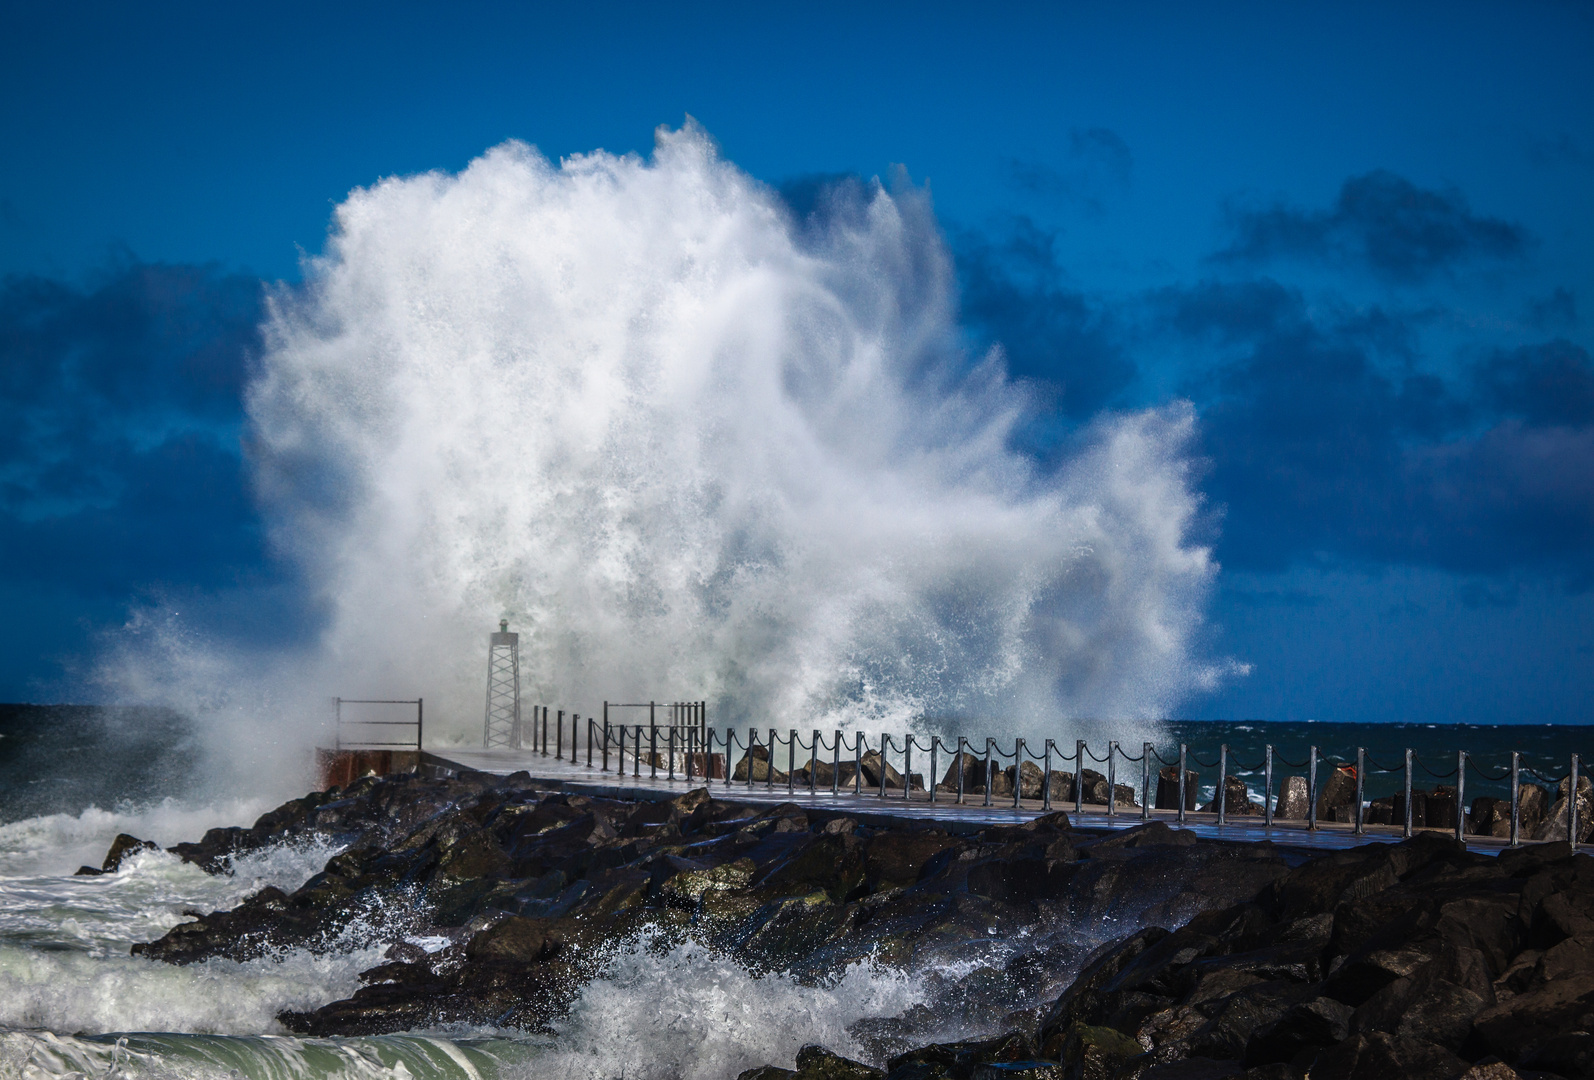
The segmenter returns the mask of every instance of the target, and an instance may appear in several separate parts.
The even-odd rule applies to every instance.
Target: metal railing
[[[337,696],[334,700],[335,710],[335,748],[339,750],[399,748],[421,750],[423,735],[423,699],[344,699]],[[344,706],[415,706],[415,719],[392,720],[345,718]],[[414,741],[387,741],[351,739],[344,733],[371,727],[405,727],[414,729]]]
[[[1524,765],[1518,752],[1496,773],[1482,767],[1465,751],[1457,751],[1443,771],[1432,768],[1408,748],[1394,764],[1382,764],[1359,746],[1353,760],[1325,757],[1314,744],[1296,761],[1267,744],[1259,762],[1244,762],[1223,742],[1205,758],[1184,741],[1164,752],[1144,741],[1136,754],[1112,740],[1100,754],[1082,739],[1067,753],[1051,738],[1036,747],[1030,740],[881,734],[797,729],[710,727],[705,702],[605,703],[602,718],[533,707],[534,752],[584,763],[597,771],[764,789],[925,802],[1020,807],[1027,802],[1049,812],[1060,802],[1076,812],[1149,821],[1158,810],[1183,824],[1195,813],[1226,827],[1238,815],[1260,819],[1265,828],[1289,820],[1316,831],[1324,814],[1359,837],[1378,827],[1408,838],[1421,829],[1450,831],[1459,839],[1492,836],[1517,846],[1530,839],[1525,818],[1531,777],[1549,787],[1533,797],[1535,821],[1566,822],[1566,835],[1575,848],[1587,826],[1583,801],[1594,796],[1576,753],[1563,773],[1548,775]],[[1509,799],[1479,795],[1469,811],[1465,802],[1469,777],[1493,784],[1509,782]],[[1398,780],[1393,796],[1368,800],[1369,779]],[[619,709],[648,709],[648,722],[620,723],[614,715]],[[1211,802],[1198,809],[1203,777],[1215,775]],[[1419,770],[1437,781],[1454,781],[1423,792],[1416,783]],[[1261,806],[1256,805],[1244,776],[1260,782]]]

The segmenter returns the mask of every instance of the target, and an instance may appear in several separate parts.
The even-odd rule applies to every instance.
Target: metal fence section
[[[345,699],[337,696],[334,700],[335,710],[335,746],[336,750],[401,749],[421,750],[423,735],[423,699]],[[413,706],[416,712],[413,719],[388,719],[370,718],[362,714],[370,713],[366,706]],[[401,738],[396,741],[388,736],[401,733],[387,732],[389,728],[413,729],[413,739]],[[376,715],[391,715],[391,710],[384,709]]]

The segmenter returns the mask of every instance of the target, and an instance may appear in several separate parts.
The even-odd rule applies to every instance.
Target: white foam
[[[180,967],[129,955],[133,942],[153,940],[189,917],[185,912],[229,909],[268,884],[292,891],[320,869],[337,848],[325,842],[274,845],[236,860],[231,874],[212,875],[163,851],[141,851],[125,859],[115,874],[83,877],[38,871],[56,864],[74,867],[90,843],[97,863],[115,832],[137,828],[145,835],[169,839],[238,808],[183,809],[167,806],[142,813],[117,814],[98,811],[31,819],[0,827],[0,859],[8,872],[0,876],[0,1028],[41,1028],[60,1033],[135,1030],[258,1033],[281,1031],[274,1015],[284,1008],[312,1008],[356,990],[358,972],[380,961],[379,950],[359,947],[363,927],[356,923],[320,957],[301,950],[246,963],[216,960]]]
[[[0,1033],[0,1080],[85,1080],[89,1077],[124,1077],[130,1080],[361,1080],[486,1080],[496,1075],[500,1062],[524,1058],[525,1047],[500,1040],[457,1041],[429,1036],[383,1036],[355,1039],[303,1039],[281,1036],[210,1036],[139,1034],[110,1038],[90,1038],[30,1032]]]
[[[1114,738],[1140,738],[1121,718],[1156,716],[1223,675],[1190,655],[1215,564],[1187,535],[1198,507],[1185,457],[1194,417],[1186,406],[1103,418],[1055,470],[1044,471],[1012,447],[1032,401],[1003,371],[1000,355],[969,357],[961,349],[952,265],[924,192],[874,187],[827,226],[797,227],[773,193],[720,158],[704,132],[662,131],[652,160],[593,152],[552,163],[517,142],[494,148],[461,172],[384,180],[341,204],[326,254],[306,265],[308,285],[275,297],[259,374],[248,394],[258,484],[278,543],[299,561],[330,618],[321,638],[290,654],[264,654],[210,639],[168,612],[147,611],[105,674],[123,698],[164,701],[200,717],[243,784],[303,768],[302,746],[326,732],[331,695],[426,699],[429,727],[440,740],[479,732],[485,635],[505,615],[520,632],[525,697],[590,712],[602,699],[707,698],[716,719],[901,730],[917,715],[961,716],[1032,734],[1070,716],[1115,717]]]
[[[755,977],[727,957],[692,942],[664,949],[644,938],[619,950],[605,975],[584,987],[567,1019],[558,1026],[555,1047],[521,1066],[527,1077],[576,1080],[720,1080],[760,1064],[790,1065],[798,1048],[818,1042],[843,1055],[863,1058],[867,1053],[848,1030],[859,1018],[897,1015],[924,999],[917,981],[904,972],[864,962],[854,963],[828,985],[808,985],[783,972]]]
[[[146,806],[126,806],[108,810],[92,806],[76,815],[58,814],[29,818],[0,825],[0,877],[30,874],[70,874],[83,864],[99,867],[115,835],[125,832],[166,846],[198,839],[208,828],[251,823],[272,805],[259,797],[224,799],[197,805],[171,798]]]

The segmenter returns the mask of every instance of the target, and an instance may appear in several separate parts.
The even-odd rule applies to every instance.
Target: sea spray
[[[290,655],[268,655],[212,639],[166,613],[148,613],[106,675],[125,693],[200,714],[254,781],[299,763],[331,696],[425,697],[436,738],[479,739],[485,634],[503,615],[520,631],[525,697],[591,714],[603,699],[708,698],[713,721],[903,729],[923,717],[963,717],[1031,736],[1073,716],[1153,717],[1221,675],[1191,653],[1214,563],[1187,535],[1198,506],[1185,456],[1194,418],[1186,406],[1108,417],[1078,436],[1076,452],[1048,471],[1012,447],[1036,405],[1004,372],[999,352],[975,358],[962,351],[951,262],[923,190],[869,186],[850,204],[799,223],[776,194],[721,159],[706,133],[662,130],[652,159],[595,152],[552,163],[518,142],[493,148],[460,173],[394,178],[355,192],[338,208],[325,254],[307,261],[305,286],[278,290],[248,401],[256,482],[279,550],[298,563],[326,618],[319,640]]]
[[[924,999],[918,981],[902,970],[868,961],[855,962],[819,985],[783,972],[755,976],[724,954],[690,940],[665,948],[645,935],[617,950],[601,977],[586,985],[557,1029],[553,1046],[511,1072],[531,1080],[606,1080],[621,1076],[635,1080],[714,1080],[766,1063],[786,1063],[807,1043],[818,1041],[845,1055],[866,1056],[868,1050],[853,1037],[849,1028],[862,1017],[896,1016]]]

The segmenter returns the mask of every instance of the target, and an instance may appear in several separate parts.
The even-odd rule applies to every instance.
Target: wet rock
[[[1290,776],[1282,779],[1274,813],[1275,818],[1281,820],[1304,820],[1308,817],[1309,801],[1309,790],[1307,778],[1303,776]]]
[[[1063,1036],[1060,1058],[1069,1075],[1085,1080],[1110,1080],[1126,1062],[1143,1054],[1145,1049],[1133,1038],[1111,1027],[1089,1025],[1075,1021]]]
[[[1250,800],[1247,785],[1239,777],[1229,776],[1225,778],[1225,789],[1224,808],[1227,816],[1258,816],[1262,814],[1262,808]],[[1202,808],[1204,812],[1217,812],[1216,797],[1213,802]]]
[[[1311,1080],[1360,1080],[1365,1077],[1389,1077],[1393,1080],[1450,1080],[1468,1069],[1468,1063],[1441,1047],[1408,1040],[1399,1040],[1380,1031],[1367,1036],[1357,1035],[1325,1050],[1317,1056],[1310,1069]]]
[[[1410,819],[1413,829],[1423,828],[1426,822],[1428,793],[1415,787],[1411,793]],[[1405,824],[1407,815],[1407,803],[1405,792],[1400,792],[1393,797],[1392,810],[1392,824],[1399,826]]]
[[[1423,822],[1424,827],[1452,830],[1456,828],[1458,808],[1456,788],[1438,785],[1427,793],[1426,806]]]
[[[1067,1080],[1069,1072],[1061,1063],[1035,1060],[982,1064],[975,1067],[971,1074],[971,1080]]]
[[[885,1076],[885,1071],[841,1056],[821,1046],[809,1044],[798,1051],[795,1059],[797,1080],[876,1080]]]
[[[901,772],[888,762],[883,762],[879,751],[869,751],[862,755],[860,763],[862,768],[865,787],[878,790],[883,776],[887,790],[894,789],[903,790],[904,782]],[[918,786],[919,790],[923,790],[922,781]]]
[[[1159,772],[1154,807],[1158,809],[1178,810],[1179,806],[1179,776],[1178,765],[1163,767]],[[1199,775],[1196,771],[1187,769],[1185,775],[1185,810],[1190,811],[1196,810],[1198,799]]]
[[[1338,815],[1337,811],[1354,805],[1356,798],[1356,777],[1354,766],[1342,766],[1331,770],[1322,782],[1318,794],[1317,815],[1320,820],[1351,820]]]
[[[1395,824],[1394,813],[1394,796],[1375,799],[1370,801],[1364,815],[1365,824],[1390,825]]]
[[[1024,799],[1041,800],[1046,779],[1045,769],[1031,761],[1026,761],[1017,769],[1020,797]],[[1050,777],[1051,799],[1055,805],[1072,799],[1073,774],[1053,769]],[[1016,768],[1009,766],[1004,772],[1006,794],[1012,794]]]
[[[1489,795],[1479,795],[1473,802],[1473,808],[1467,818],[1466,832],[1474,836],[1511,836],[1511,801]]]
[[[124,859],[140,851],[149,850],[159,850],[159,845],[153,841],[143,840],[122,832],[113,841],[102,863],[100,870],[104,873],[113,873],[119,869]]]
[[[1546,818],[1532,834],[1535,841],[1566,841],[1569,837],[1572,802],[1568,797],[1570,776],[1560,782],[1555,803]],[[1578,797],[1576,801],[1578,822],[1578,839],[1581,844],[1594,836],[1594,784],[1585,776],[1579,776]]]
[[[1548,789],[1536,784],[1527,783],[1520,786],[1519,793],[1520,834],[1524,837],[1533,837],[1544,823],[1548,816],[1552,801]]]
[[[843,760],[838,763],[822,757],[819,761],[804,762],[793,774],[794,782],[799,788],[817,790],[851,790],[855,787],[856,765],[852,759]],[[810,783],[810,766],[814,777]]]
[[[983,1066],[1032,1061],[1035,1057],[1033,1046],[1020,1032],[1014,1031],[994,1038],[928,1045],[893,1057],[887,1062],[887,1080],[971,1080],[975,1069]]]
[[[732,781],[748,782],[750,773],[754,783],[764,783],[785,784],[788,776],[778,768],[774,769],[772,778],[769,757],[769,747],[759,744],[749,748],[733,768]]]

